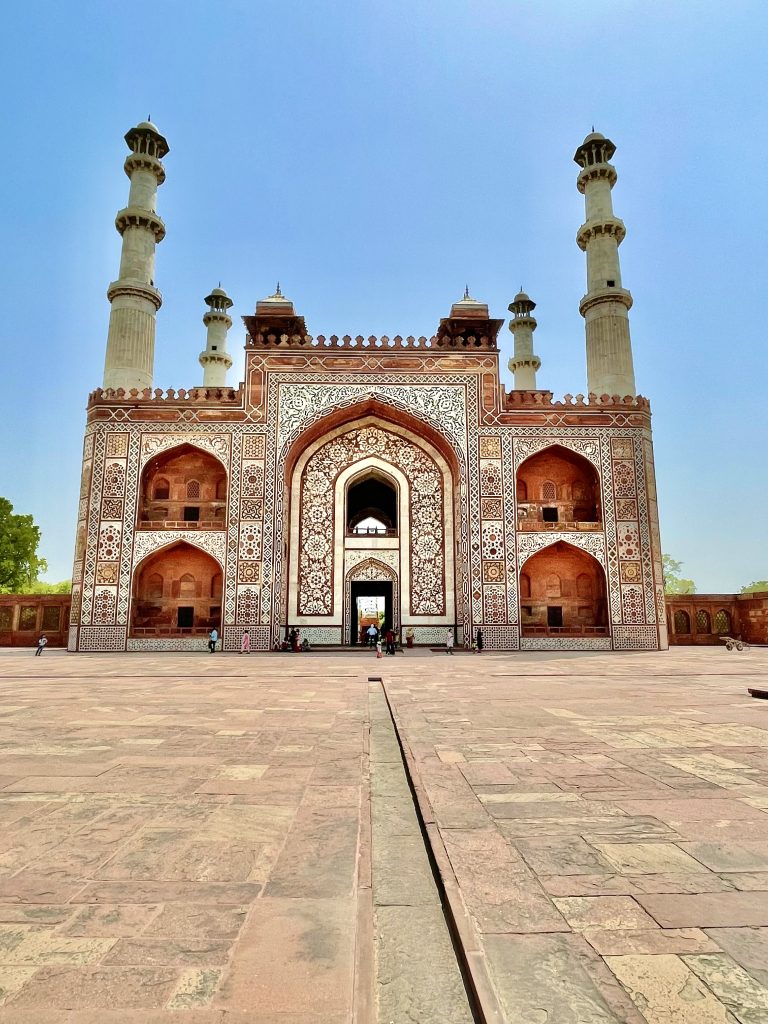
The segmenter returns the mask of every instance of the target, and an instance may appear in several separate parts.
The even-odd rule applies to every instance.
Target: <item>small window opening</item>
[[[544,507],[542,510],[543,520],[546,522],[557,522],[559,518],[558,513],[558,509],[555,507]]]
[[[606,284],[607,284],[608,287],[615,287],[615,280],[607,280]]]
[[[185,522],[195,522],[200,520],[200,508],[195,506],[185,506],[183,518]]]
[[[215,345],[211,346],[211,347],[213,351],[217,351],[218,347],[218,346]]]

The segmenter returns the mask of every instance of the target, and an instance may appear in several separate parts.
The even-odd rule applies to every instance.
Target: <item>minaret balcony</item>
[[[611,236],[615,238],[618,246],[626,237],[626,229],[622,219],[609,217],[603,219],[586,221],[579,229],[576,238],[577,244],[582,251],[586,251],[590,241],[599,236]]]
[[[144,228],[152,232],[156,243],[161,242],[165,236],[166,232],[165,225],[161,218],[154,213],[141,207],[129,206],[119,211],[116,216],[115,225],[118,232],[122,235],[128,227],[139,227]]]

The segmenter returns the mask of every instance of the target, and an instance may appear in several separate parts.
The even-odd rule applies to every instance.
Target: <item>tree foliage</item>
[[[26,591],[31,594],[66,594],[71,593],[71,579],[61,581],[52,583],[38,580]]]
[[[768,579],[754,582],[743,587],[740,592],[744,594],[763,592],[768,592]]]
[[[696,592],[696,586],[693,580],[684,578],[680,576],[683,563],[672,558],[669,555],[663,554],[662,559],[665,593],[669,595],[675,595],[692,594]]]
[[[44,559],[38,558],[37,552],[40,541],[40,532],[31,515],[19,515],[13,513],[13,506],[8,499],[0,497],[0,591],[5,593],[26,592],[37,582],[39,574],[47,570],[47,564]]]

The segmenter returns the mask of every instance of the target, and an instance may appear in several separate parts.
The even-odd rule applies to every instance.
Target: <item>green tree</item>
[[[13,506],[8,499],[0,498],[0,592],[10,593],[19,592],[28,592],[37,581],[39,574],[47,570],[47,564],[44,559],[38,558],[37,551],[40,541],[40,532],[31,515],[19,515],[13,513]]]
[[[768,592],[768,580],[760,580],[762,581],[757,581],[743,587],[740,592],[743,594],[762,592]]]
[[[692,594],[696,592],[696,586],[693,580],[680,577],[683,562],[672,559],[669,555],[663,554],[662,559],[665,593],[671,595]]]
[[[38,580],[29,588],[28,593],[33,594],[67,594],[71,592],[71,578],[58,582],[51,583]]]

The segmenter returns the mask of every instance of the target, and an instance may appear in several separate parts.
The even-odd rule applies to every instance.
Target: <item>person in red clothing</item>
[[[389,628],[386,633],[386,654],[395,656],[395,641],[393,629]]]

